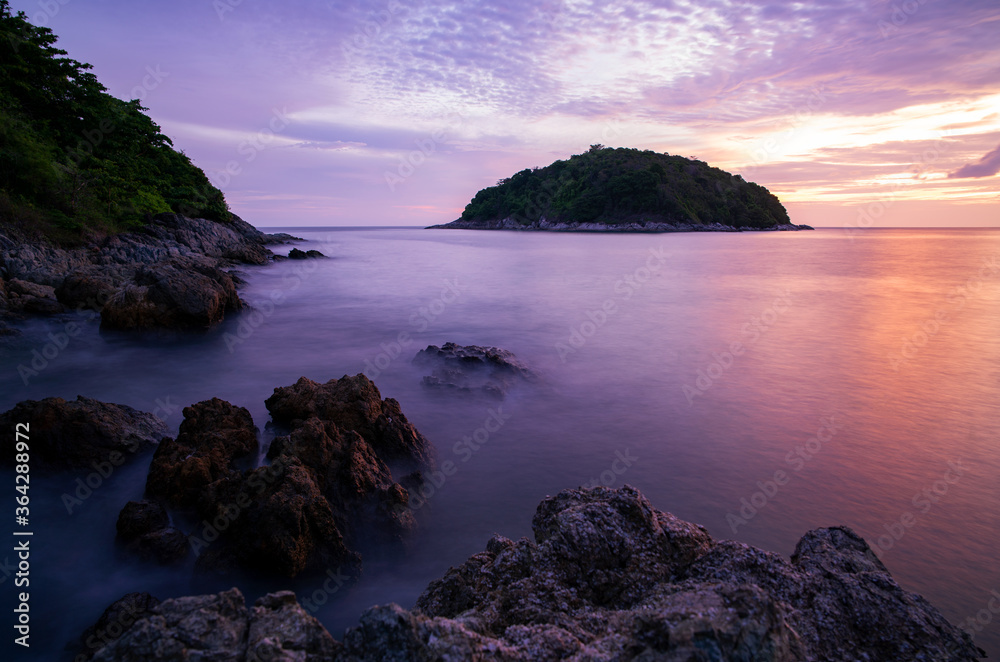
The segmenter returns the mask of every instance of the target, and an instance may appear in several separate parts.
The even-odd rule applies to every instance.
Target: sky
[[[233,211],[256,226],[426,225],[454,220],[477,191],[521,169],[549,164],[600,144],[692,156],[766,186],[782,200],[795,223],[841,227],[1000,226],[1000,3],[995,0],[921,0],[801,2],[518,0],[500,2],[236,0],[12,0],[34,24],[52,28],[71,58],[93,64],[96,75],[115,97],[140,100],[165,133],[224,191]]]

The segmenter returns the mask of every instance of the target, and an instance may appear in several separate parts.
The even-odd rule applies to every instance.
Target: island
[[[695,159],[633,148],[612,148],[595,143],[587,152],[559,160],[544,168],[525,169],[478,192],[457,220],[429,229],[463,229],[604,232],[652,232],[782,230],[813,229],[809,226],[792,224],[786,210],[777,197],[762,186]]]

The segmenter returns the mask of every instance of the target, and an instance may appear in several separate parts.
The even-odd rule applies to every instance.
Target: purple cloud
[[[998,147],[984,155],[979,161],[965,165],[948,175],[949,178],[979,178],[992,176],[1000,172],[1000,145]]]

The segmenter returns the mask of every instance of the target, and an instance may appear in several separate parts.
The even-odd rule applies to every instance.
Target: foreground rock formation
[[[482,393],[502,400],[511,387],[518,382],[537,382],[537,376],[511,352],[494,347],[485,347],[473,345],[464,346],[449,342],[441,346],[431,345],[417,353],[413,360],[413,364],[430,368],[432,373],[423,377],[423,384],[428,387],[445,389],[463,393]]]
[[[83,656],[96,661],[147,660],[177,660],[288,661],[317,662],[331,659],[339,646],[324,628],[298,604],[293,593],[287,591],[268,594],[257,600],[252,608],[247,608],[243,594],[236,588],[214,595],[178,598],[160,603],[146,594],[130,594],[110,607],[95,626],[85,633]],[[118,638],[112,638],[109,633],[121,631],[114,624],[130,626]]]
[[[948,623],[928,601],[899,587],[860,537],[844,526],[813,530],[800,540],[790,560],[734,541],[716,541],[702,528],[656,510],[639,492],[628,486],[618,489],[567,490],[540,503],[533,521],[534,541],[492,537],[484,550],[430,585],[410,611],[393,604],[369,609],[338,644],[309,618],[288,592],[264,596],[249,615],[238,591],[167,601],[155,607],[93,657],[99,660],[223,659],[228,660],[286,659],[351,661],[416,660],[870,660],[874,661],[975,660],[983,656],[967,634]],[[265,640],[271,657],[260,657]]]
[[[222,320],[225,315],[243,307],[228,269],[237,264],[266,264],[272,256],[266,245],[294,239],[288,235],[266,235],[235,216],[227,223],[189,218],[174,214],[158,214],[139,230],[110,236],[82,248],[65,248],[39,242],[19,241],[0,235],[0,318],[12,319],[29,315],[50,315],[73,311],[99,313],[104,327],[129,330],[160,328],[205,328]]]
[[[382,399],[377,387],[363,374],[320,384],[302,377],[296,384],[276,389],[266,403],[276,423],[287,426],[288,434],[274,439],[267,452],[268,464],[258,466],[258,434],[248,410],[216,398],[186,407],[177,439],[165,438],[155,452],[146,482],[147,502],[129,502],[118,518],[118,538],[139,555],[166,563],[180,560],[187,552],[177,546],[177,532],[169,526],[166,508],[201,520],[196,530],[187,537],[198,556],[197,567],[220,574],[239,569],[290,578],[335,567],[355,569],[360,565],[359,543],[398,541],[414,524],[407,490],[394,480],[389,463],[416,469],[430,462],[430,447],[426,439],[407,421],[395,399]]]
[[[0,437],[0,466],[13,466],[15,459],[15,424],[28,422],[30,427],[32,470],[94,469],[94,465],[104,463],[119,466],[130,461],[139,454],[152,448],[167,433],[165,422],[152,414],[141,412],[127,406],[102,402],[79,395],[76,401],[67,401],[61,398],[46,398],[40,401],[26,400],[0,415],[0,425],[11,432]]]

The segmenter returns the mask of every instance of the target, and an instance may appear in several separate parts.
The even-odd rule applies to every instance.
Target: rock
[[[237,588],[222,593],[173,599],[159,603],[147,594],[130,594],[110,607],[100,621],[85,634],[93,643],[101,643],[103,639],[92,633],[111,629],[107,624],[122,621],[114,615],[123,611],[129,624],[120,636],[108,639],[106,645],[91,653],[94,660],[120,661],[185,660],[249,662],[273,661],[300,662],[324,662],[335,658],[341,647],[313,616],[308,615],[290,591],[271,593],[259,598],[251,610],[247,610],[244,597]]]
[[[398,402],[392,398],[382,399],[379,391],[372,381],[362,374],[352,377],[346,376],[320,384],[303,377],[292,386],[276,388],[265,404],[275,422],[294,426],[295,422],[315,417],[325,422],[332,422],[343,432],[353,431],[358,433],[384,462],[406,461],[424,464],[432,461],[429,443],[403,415]]]
[[[104,305],[114,294],[119,287],[113,275],[96,267],[90,267],[85,269],[79,269],[67,275],[55,290],[55,294],[59,302],[71,308],[82,310],[100,311]]]
[[[310,662],[325,662],[332,659],[341,647],[320,623],[299,605],[293,592],[281,591],[263,596],[256,601],[250,616],[247,652],[247,660],[280,660]]]
[[[479,659],[520,660],[557,659],[582,660],[848,660],[976,660],[982,655],[965,632],[951,625],[925,600],[900,588],[861,538],[845,527],[814,530],[802,538],[791,561],[733,541],[714,541],[704,529],[655,510],[633,487],[568,490],[542,501],[533,520],[534,540],[512,541],[496,535],[484,550],[427,587],[411,612],[390,604],[363,613],[360,625],[347,631],[340,660]]]
[[[413,364],[432,367],[432,373],[422,379],[425,386],[448,389],[466,393],[482,393],[501,400],[517,381],[536,382],[538,377],[509,351],[493,347],[463,346],[450,342],[441,346],[431,345],[417,353],[413,360]]]
[[[200,660],[217,662],[228,661],[239,662],[245,659],[247,638],[250,617],[242,593],[234,588],[218,594],[171,599],[153,606],[119,637],[97,651],[91,659],[101,662],[116,662],[126,660]]]
[[[41,315],[53,315],[65,312],[64,307],[56,300],[54,288],[50,286],[31,282],[14,278],[6,283],[6,292],[5,303],[7,308],[13,311]]]
[[[965,632],[949,624],[931,604],[899,587],[862,539],[844,526],[813,530],[803,537],[790,560],[734,541],[714,541],[704,529],[657,510],[633,487],[566,490],[541,502],[533,521],[534,541],[493,537],[481,552],[430,585],[410,611],[393,604],[369,608],[339,644],[284,591],[263,596],[249,614],[238,590],[153,604],[120,636],[98,651],[95,660],[333,660],[343,662],[434,660],[770,660],[784,662],[804,660],[976,660],[985,655]]]
[[[22,296],[28,296],[38,298],[42,298],[55,299],[55,290],[52,286],[38,284],[14,278],[7,282],[7,289],[9,293]]]
[[[95,624],[86,629],[80,639],[79,653],[75,660],[90,660],[98,650],[116,640],[135,623],[148,613],[159,604],[159,600],[147,593],[134,592],[127,594],[112,604],[104,611]]]
[[[299,424],[289,436],[275,438],[267,455],[273,460],[294,458],[307,468],[314,482],[331,505],[339,529],[349,541],[389,542],[401,540],[404,534],[413,528],[415,522],[408,508],[409,495],[406,489],[394,482],[390,470],[364,438],[354,431],[342,433],[333,422],[323,423],[319,418],[313,417]]]
[[[108,236],[84,247],[63,248],[38,240],[4,238],[0,243],[0,274],[16,284],[13,305],[0,305],[0,311],[9,317],[18,313],[51,314],[64,311],[62,306],[98,310],[110,299],[116,304],[108,313],[106,324],[109,328],[132,329],[167,327],[172,328],[198,328],[217,323],[225,313],[241,308],[232,280],[223,270],[234,263],[266,264],[272,254],[264,245],[275,241],[235,216],[228,223],[188,218],[174,214],[160,214],[150,218],[140,230]]]
[[[287,257],[294,260],[300,260],[314,258],[321,258],[326,256],[319,251],[313,250],[303,251],[297,248],[292,248]]]
[[[210,484],[221,479],[240,477],[241,463],[248,466],[254,462],[258,448],[257,431],[249,411],[216,398],[183,408],[184,419],[176,439],[167,438],[162,441],[154,454],[147,478],[146,491],[150,496],[164,499],[167,504],[184,509],[193,510],[201,503]]]
[[[163,505],[151,501],[144,500],[140,501],[129,501],[120,512],[116,524],[116,529],[119,539],[128,542],[136,539],[145,534],[165,528],[169,525],[169,516]]]
[[[356,570],[361,557],[348,549],[334,519],[330,503],[322,495],[308,471],[298,462],[288,461],[257,469],[246,477],[235,477],[215,483],[205,501],[214,505],[214,510],[204,510],[205,522],[211,522],[220,517],[228,523],[217,542],[198,540],[197,544],[210,543],[209,548],[198,557],[199,570],[222,573],[238,568],[249,569],[264,574],[292,578],[304,572],[321,572],[327,568],[341,566]]]
[[[176,258],[139,269],[133,282],[112,296],[101,310],[102,327],[127,330],[160,328],[205,329],[221,321],[226,313],[240,310],[243,306],[231,277],[220,269],[208,258]]]
[[[119,514],[116,526],[118,540],[126,544],[126,549],[143,560],[166,564],[176,563],[186,558],[189,552],[188,537],[180,531],[169,526],[169,516],[161,504],[149,501],[129,501]]]
[[[14,430],[17,423],[30,423],[31,459],[32,469],[45,471],[71,469],[95,470],[95,465],[110,463],[112,468],[130,461],[140,453],[154,446],[166,433],[166,424],[154,415],[138,411],[128,406],[101,402],[79,395],[76,401],[67,401],[61,398],[49,398],[39,401],[23,401],[0,416],[0,425],[9,430]],[[15,434],[0,436],[0,466],[14,465]]]
[[[267,244],[283,244],[295,241],[304,241],[303,239],[283,232],[267,234],[264,243]]]

